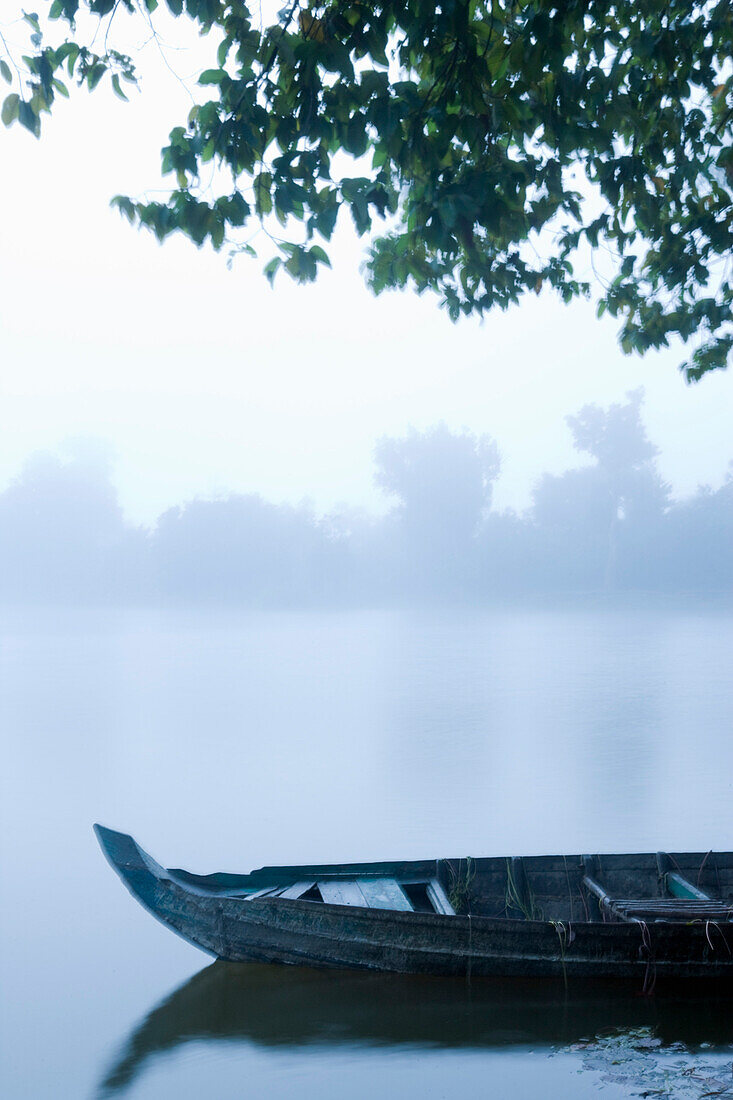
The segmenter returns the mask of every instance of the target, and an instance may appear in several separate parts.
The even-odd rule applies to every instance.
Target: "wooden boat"
[[[96,825],[95,831],[107,859],[139,902],[169,928],[210,955],[233,962],[251,961],[365,970],[475,976],[632,979],[647,991],[659,980],[713,980],[733,992],[733,853],[714,853],[552,856],[267,867],[245,874],[199,875],[158,865],[130,836]]]

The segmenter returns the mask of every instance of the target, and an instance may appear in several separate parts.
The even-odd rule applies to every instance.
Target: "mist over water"
[[[580,465],[561,474],[545,474],[535,485],[531,509],[522,513],[492,507],[502,457],[491,437],[451,431],[444,425],[379,440],[374,453],[374,477],[391,506],[383,517],[344,507],[320,517],[307,506],[274,504],[255,493],[191,500],[164,512],[151,530],[126,523],[113,484],[111,463],[100,449],[76,443],[64,457],[36,454],[0,496],[0,599],[6,603],[237,605],[261,608],[378,607],[493,604],[513,600],[650,593],[678,596],[697,593],[728,599],[733,592],[733,474],[716,491],[702,487],[690,499],[674,500],[656,465],[657,450],[641,423],[642,391],[636,391],[624,403],[602,408],[591,404],[567,419]]]

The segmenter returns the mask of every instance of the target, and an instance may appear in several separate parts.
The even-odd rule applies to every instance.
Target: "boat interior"
[[[250,901],[259,898],[281,898],[316,903],[445,915],[467,914],[498,918],[579,922],[733,921],[733,853],[658,853],[630,855],[589,855],[471,858],[449,860],[262,868],[247,875],[217,874],[202,877],[180,870],[169,870],[170,877],[192,890]]]

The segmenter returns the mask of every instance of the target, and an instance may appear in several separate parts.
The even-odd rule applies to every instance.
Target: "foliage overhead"
[[[365,272],[374,291],[407,286],[436,292],[452,318],[513,304],[526,292],[552,286],[566,302],[591,290],[575,271],[599,255],[598,312],[619,317],[621,349],[641,353],[679,338],[694,345],[683,367],[690,381],[726,364],[732,346],[733,82],[730,63],[733,12],[727,0],[375,0],[290,0],[269,27],[240,0],[165,0],[174,16],[186,16],[212,38],[212,64],[198,76],[201,97],[162,151],[163,171],[175,180],[165,201],[113,200],[125,215],[163,239],[178,229],[195,241],[254,253],[252,239],[263,228],[276,246],[264,270],[271,280],[280,267],[302,283],[315,279],[342,208],[349,210],[359,235],[372,234]],[[109,47],[111,22],[119,8],[148,21],[158,0],[49,0],[48,16],[65,31],[61,43],[47,46],[37,13],[26,14],[33,48],[12,73],[13,57],[0,62],[0,72],[15,88],[5,99],[1,116],[6,125],[18,121],[36,134],[57,95],[68,95],[64,72],[93,90],[107,74],[119,96],[136,77],[132,58]],[[87,43],[74,22],[80,13],[97,15],[103,25]]]

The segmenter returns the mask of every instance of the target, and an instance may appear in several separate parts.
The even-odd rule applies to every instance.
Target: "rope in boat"
[[[468,949],[466,975],[467,983],[470,984],[471,980],[472,958],[472,929],[471,914],[467,913],[468,923],[468,930],[469,934],[468,939]]]

